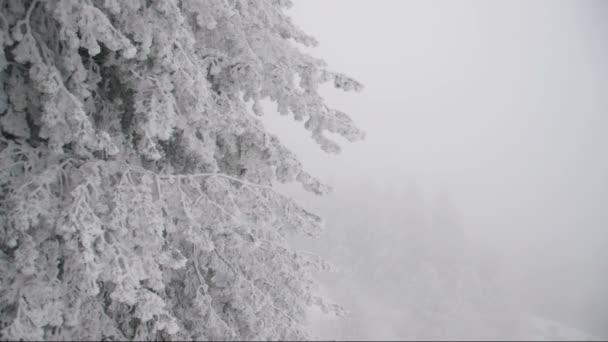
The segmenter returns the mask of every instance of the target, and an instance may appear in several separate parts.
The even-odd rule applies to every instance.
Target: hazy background
[[[371,184],[384,193],[396,192],[414,183],[429,198],[446,192],[460,213],[462,225],[471,243],[499,254],[504,268],[504,282],[527,309],[602,337],[608,336],[608,134],[608,1],[414,1],[392,0],[299,0],[290,11],[296,24],[321,41],[310,53],[326,60],[332,69],[352,75],[366,86],[362,93],[343,93],[329,88],[322,90],[329,104],[348,113],[367,134],[366,140],[355,144],[342,143],[343,153],[338,156],[325,155],[310,138],[308,132],[290,118],[267,114],[266,122],[300,158],[309,171],[334,186],[337,195],[326,199],[310,196],[290,186],[287,190],[311,208],[340,208],[334,200],[344,191],[366,198],[361,183]],[[399,205],[393,197],[368,203],[379,208]]]

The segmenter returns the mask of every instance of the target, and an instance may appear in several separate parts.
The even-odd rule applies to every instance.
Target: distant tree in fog
[[[439,267],[447,267],[446,272],[467,262],[469,250],[468,243],[462,224],[462,219],[457,209],[449,195],[445,193],[441,193],[432,202],[430,206],[430,215],[428,245],[430,256]]]
[[[449,196],[442,194],[427,202],[420,189],[413,185],[398,189],[394,187],[378,188],[368,182],[350,189],[340,189],[341,196],[334,199],[350,213],[345,215],[333,210],[326,214],[331,229],[327,231],[328,237],[319,251],[347,272],[330,279],[332,297],[346,304],[352,315],[343,322],[332,322],[353,338],[374,338],[381,327],[392,326],[391,334],[400,339],[491,339],[516,337],[519,322],[506,293],[493,272],[496,262],[488,258],[482,261],[478,258],[491,256],[488,252],[477,252],[466,238],[463,218]]]
[[[326,81],[345,91],[361,89],[361,84],[343,75],[326,70],[324,62],[301,53],[293,42],[311,46],[315,40],[299,30],[285,13],[289,0],[240,1],[148,0],[5,0],[0,3],[0,132],[0,327],[2,339],[49,340],[85,340],[298,339],[308,337],[301,325],[307,304],[336,310],[314,294],[311,271],[327,268],[321,259],[289,250],[285,242],[288,233],[319,234],[321,219],[273,190],[273,182],[299,182],[307,190],[322,195],[328,188],[306,172],[295,156],[252,115],[263,115],[260,101],[267,99],[277,104],[279,112],[302,122],[325,152],[339,153],[339,146],[325,135],[334,132],[353,142],[364,137],[347,115],[326,105],[316,89]]]

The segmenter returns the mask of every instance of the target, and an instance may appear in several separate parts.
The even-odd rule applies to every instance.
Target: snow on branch
[[[321,258],[291,250],[286,239],[291,234],[320,235],[322,220],[273,188],[275,182],[298,182],[308,191],[321,195],[331,189],[306,171],[302,164],[250,111],[262,116],[261,100],[273,101],[281,114],[293,114],[295,120],[306,120],[305,127],[326,152],[339,152],[339,147],[327,134],[338,134],[352,142],[365,136],[346,114],[327,106],[317,90],[326,81],[343,90],[361,90],[361,84],[343,75],[327,70],[324,62],[300,52],[297,44],[316,45],[316,41],[296,27],[285,13],[291,1],[173,0],[158,1],[76,0],[3,0],[0,16],[0,239],[0,284],[8,284],[0,290],[0,339],[103,340],[305,339],[305,309],[309,304],[340,311],[316,296],[313,272],[331,270]]]

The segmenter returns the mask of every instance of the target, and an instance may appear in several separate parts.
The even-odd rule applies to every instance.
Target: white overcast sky
[[[365,84],[363,93],[343,93],[326,88],[323,92],[329,104],[346,112],[367,132],[367,141],[342,145],[344,152],[339,156],[328,156],[318,149],[300,124],[274,114],[265,121],[300,157],[309,170],[339,189],[370,181],[384,187],[398,189],[414,181],[431,197],[442,190],[449,193],[464,216],[469,233],[479,242],[497,248],[542,269],[564,267],[563,277],[585,282],[597,292],[608,285],[599,273],[608,274],[608,137],[608,1],[414,1],[392,0],[299,0],[290,11],[296,24],[319,40],[320,46],[306,50],[326,60],[332,69],[349,74]]]

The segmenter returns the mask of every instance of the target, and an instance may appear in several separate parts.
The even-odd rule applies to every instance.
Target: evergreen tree
[[[153,339],[299,339],[308,337],[302,326],[308,304],[339,310],[316,296],[311,272],[328,268],[320,258],[292,251],[285,241],[288,233],[318,234],[322,220],[273,190],[273,182],[300,182],[306,190],[322,195],[329,189],[305,171],[299,161],[275,136],[269,134],[256,116],[262,115],[261,100],[274,101],[280,113],[302,121],[325,152],[338,153],[340,147],[326,136],[327,132],[339,134],[352,142],[364,136],[344,113],[328,107],[316,90],[325,81],[345,90],[360,90],[362,85],[344,75],[328,71],[323,62],[299,51],[296,44],[315,45],[315,40],[299,30],[285,13],[290,0],[0,0],[0,247],[0,327],[2,339],[50,340]]]

